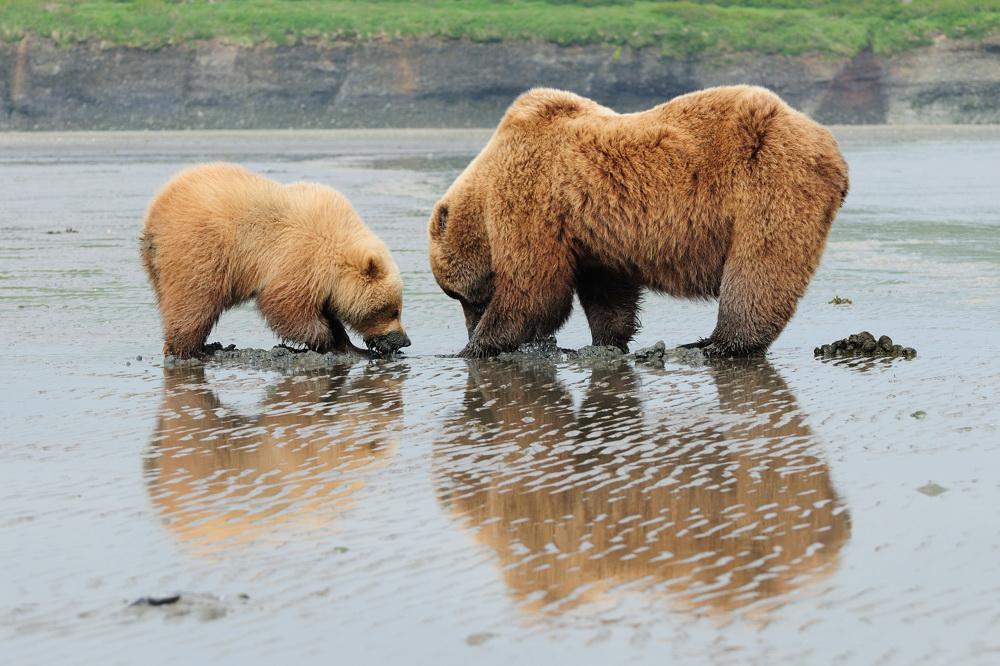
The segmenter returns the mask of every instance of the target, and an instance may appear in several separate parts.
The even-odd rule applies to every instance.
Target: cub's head
[[[351,273],[342,282],[346,292],[338,301],[337,311],[347,325],[361,335],[367,347],[377,356],[388,356],[411,344],[401,323],[402,283],[399,271],[387,248],[379,242],[379,246],[369,248],[348,259],[345,269]]]
[[[463,196],[461,185],[464,174],[434,208],[428,228],[430,247],[429,253],[431,266],[435,279],[446,295],[459,301],[463,309],[470,338],[494,294],[494,278],[491,253],[485,226],[484,209],[469,196]]]

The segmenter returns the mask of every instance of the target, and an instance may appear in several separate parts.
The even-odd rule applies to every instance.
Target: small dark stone
[[[133,607],[146,605],[151,606],[159,606],[173,604],[180,600],[181,596],[179,593],[172,593],[168,594],[152,595],[146,597],[142,597],[129,605]]]
[[[878,345],[881,350],[888,352],[892,351],[893,343],[890,337],[886,335],[882,335],[878,340]]]
[[[874,336],[870,332],[864,331],[858,335],[858,347],[863,351],[867,353],[873,352],[877,349],[878,344]]]

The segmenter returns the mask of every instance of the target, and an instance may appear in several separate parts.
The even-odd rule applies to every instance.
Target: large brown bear
[[[277,336],[319,352],[360,350],[351,343],[344,324],[362,335],[369,349],[382,356],[410,344],[400,321],[402,286],[399,271],[384,243],[367,228],[348,201],[336,191],[318,184],[299,183],[283,185],[235,165],[218,163],[196,166],[178,174],[154,196],[146,216],[141,241],[141,257],[160,306],[165,341],[163,354],[187,357],[198,354],[223,310],[255,298],[260,311]]]
[[[820,260],[831,224],[848,191],[847,166],[831,133],[762,88],[736,85],[687,94],[643,113],[619,114],[573,93],[538,88],[521,95],[508,110],[491,140],[435,206],[429,225],[431,266],[440,287],[463,305],[470,337],[462,356],[489,356],[553,333],[568,319],[575,290],[588,319],[595,345],[614,345],[625,351],[638,326],[637,313],[642,287],[686,298],[719,298],[717,327],[707,339],[686,346],[700,347],[709,355],[762,356],[788,322]]]

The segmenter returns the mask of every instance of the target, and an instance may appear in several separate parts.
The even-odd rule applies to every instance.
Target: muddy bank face
[[[426,228],[432,206],[489,138],[489,132],[288,133],[0,135],[0,482],[0,582],[2,655],[14,663],[183,661],[256,662],[272,656],[307,663],[320,654],[360,663],[568,662],[579,665],[656,661],[682,664],[813,663],[988,663],[1000,648],[995,599],[1000,580],[1000,535],[985,507],[1000,506],[1000,448],[995,391],[1000,323],[1000,193],[995,182],[1000,133],[979,127],[910,135],[868,128],[839,134],[853,184],[810,289],[764,363],[730,364],[672,350],[713,327],[718,306],[648,295],[632,357],[594,347],[583,314],[574,314],[554,342],[475,364],[451,356],[468,342],[462,309],[441,292],[429,270]],[[252,307],[227,311],[209,340],[261,352],[190,367],[164,368],[159,315],[138,261],[138,229],[155,188],[186,164],[230,160],[282,182],[324,182],[343,192],[392,252],[403,276],[406,331],[412,343],[399,360],[350,360],[272,352],[277,341]],[[917,356],[814,356],[814,349],[864,331],[918,351]]]

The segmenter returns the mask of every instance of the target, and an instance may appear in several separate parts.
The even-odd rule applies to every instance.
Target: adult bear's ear
[[[440,203],[436,208],[432,216],[431,223],[431,232],[432,236],[438,236],[444,233],[446,229],[448,218],[448,206],[444,203]]]

